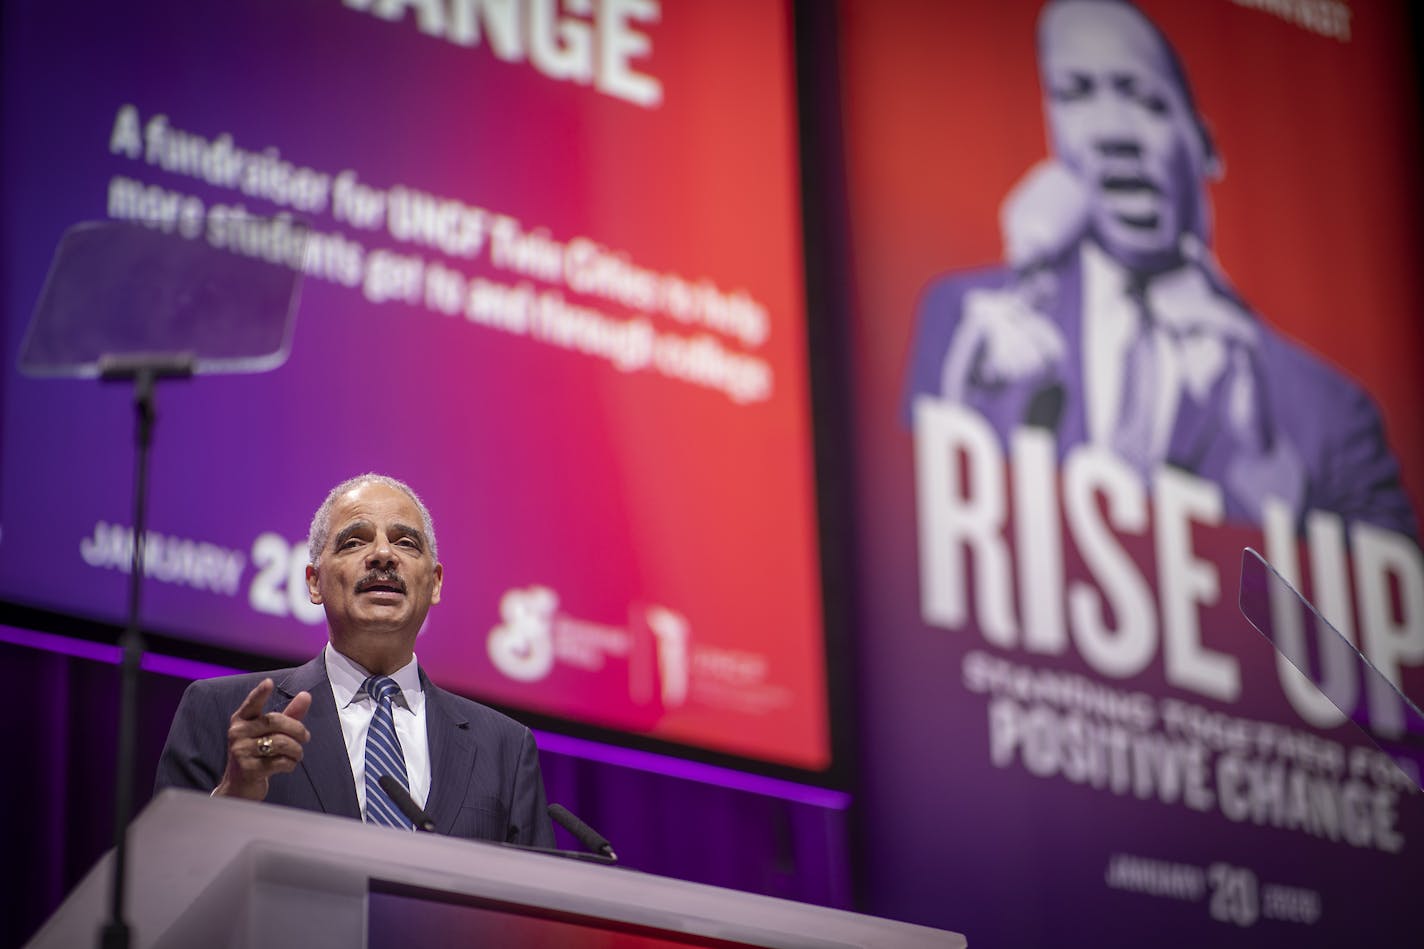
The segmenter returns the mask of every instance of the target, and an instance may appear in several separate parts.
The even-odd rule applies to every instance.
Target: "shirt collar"
[[[1127,285],[1129,277],[1127,269],[1092,240],[1082,242],[1081,256],[1085,278],[1085,286],[1089,295],[1103,293],[1105,288],[1110,288],[1112,292],[1121,293]]]
[[[328,680],[331,686],[335,703],[338,709],[344,709],[359,697],[365,697],[362,686],[371,673],[359,664],[335,649],[334,645],[329,642],[325,645],[324,654]],[[422,689],[416,658],[414,654],[408,663],[390,675],[403,692],[420,693]]]

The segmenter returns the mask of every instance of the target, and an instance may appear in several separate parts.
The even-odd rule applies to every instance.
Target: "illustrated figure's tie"
[[[1112,437],[1112,448],[1116,454],[1139,472],[1146,474],[1156,461],[1154,439],[1159,397],[1159,330],[1146,302],[1145,281],[1131,280],[1126,293],[1134,303],[1139,320],[1137,331],[1125,354],[1122,366],[1122,383],[1117,421]]]

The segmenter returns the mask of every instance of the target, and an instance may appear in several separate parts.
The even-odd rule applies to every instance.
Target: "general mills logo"
[[[502,623],[491,630],[487,645],[488,654],[495,667],[507,677],[523,682],[533,682],[542,679],[551,671],[554,661],[553,620],[558,603],[558,595],[549,589],[538,585],[523,589],[509,590],[500,601],[500,614]]]

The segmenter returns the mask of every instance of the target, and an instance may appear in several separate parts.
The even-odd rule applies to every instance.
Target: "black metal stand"
[[[195,362],[190,355],[101,361],[101,379],[133,382],[134,394],[136,450],[133,513],[133,540],[127,624],[120,642],[122,650],[120,703],[117,750],[114,825],[115,839],[110,918],[100,932],[101,949],[127,949],[130,943],[130,931],[124,915],[127,854],[127,829],[133,805],[133,785],[135,768],[139,672],[144,646],[140,623],[141,592],[143,583],[148,467],[155,418],[154,387],[157,378],[186,378],[192,376]]]

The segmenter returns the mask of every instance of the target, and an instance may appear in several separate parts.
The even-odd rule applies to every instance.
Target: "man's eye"
[[[1139,97],[1138,101],[1145,109],[1155,115],[1160,116],[1165,115],[1169,110],[1169,106],[1167,100],[1163,97],[1158,95],[1148,94]]]
[[[410,538],[403,538],[397,542],[405,547],[413,549],[419,549],[419,544]]]
[[[362,542],[356,538],[349,538],[341,544],[339,549],[349,549],[359,545]]]
[[[1092,80],[1085,76],[1075,76],[1052,84],[1049,91],[1049,97],[1058,102],[1072,102],[1081,100],[1088,97],[1093,89]]]

